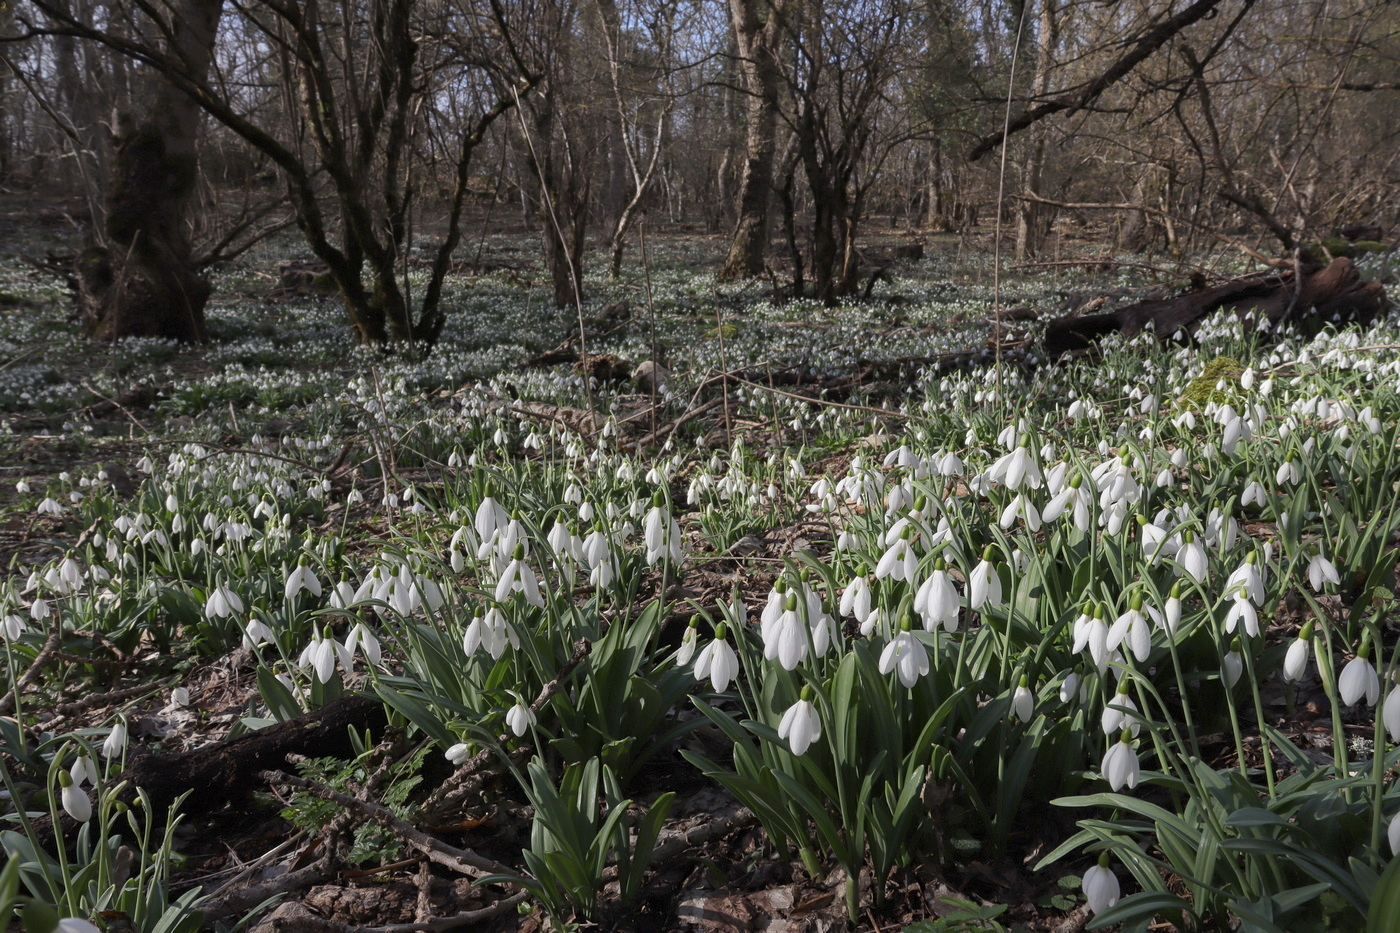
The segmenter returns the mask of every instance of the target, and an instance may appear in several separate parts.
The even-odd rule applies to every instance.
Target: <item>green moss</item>
[[[1368,240],[1349,241],[1340,237],[1330,237],[1304,246],[1301,252],[1302,259],[1307,262],[1320,264],[1328,261],[1328,257],[1334,258],[1341,257],[1355,258],[1366,254],[1381,253],[1391,250],[1391,246],[1383,242]]]
[[[1204,408],[1210,400],[1221,401],[1228,399],[1234,392],[1242,391],[1240,378],[1244,371],[1243,365],[1230,357],[1217,357],[1207,362],[1203,374],[1190,382],[1178,400],[1178,407],[1182,409],[1199,410]],[[1220,391],[1216,386],[1223,380],[1227,387],[1227,391]]]

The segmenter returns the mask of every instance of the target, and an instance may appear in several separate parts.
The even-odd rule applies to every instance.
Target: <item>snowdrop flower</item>
[[[273,643],[276,636],[272,629],[259,619],[253,617],[244,625],[242,643],[248,650],[252,651],[264,644]]]
[[[1088,908],[1091,914],[1098,914],[1114,906],[1118,901],[1121,894],[1121,889],[1117,877],[1108,867],[1108,855],[1105,851],[1100,857],[1099,862],[1084,873],[1081,886],[1086,898]]]
[[[1181,599],[1183,588],[1181,580],[1177,580],[1173,585],[1163,609],[1161,623],[1169,634],[1175,634],[1180,624],[1182,605]]]
[[[1313,632],[1313,624],[1310,620],[1304,626],[1287,651],[1283,667],[1283,676],[1285,681],[1289,683],[1295,683],[1300,680],[1305,672],[1309,660],[1310,644]]]
[[[1076,653],[1087,649],[1094,664],[1101,675],[1106,669],[1110,653],[1107,646],[1109,627],[1104,617],[1105,611],[1102,605],[1091,607],[1086,606],[1076,621],[1074,628],[1074,640],[1071,652]]]
[[[1400,812],[1388,823],[1387,834],[1387,838],[1391,851],[1393,855],[1400,855]]]
[[[698,647],[698,616],[693,616],[682,638],[681,644],[676,655],[676,664],[681,667],[689,665]]]
[[[467,763],[472,757],[471,746],[466,743],[457,743],[448,748],[445,753],[445,757],[456,767],[460,767]]]
[[[1244,666],[1240,648],[1239,638],[1233,640],[1231,649],[1223,658],[1222,676],[1228,689],[1233,688],[1242,675]]]
[[[872,610],[872,596],[865,577],[862,573],[858,573],[843,591],[838,610],[842,617],[853,618],[858,622],[863,622],[870,614]]]
[[[930,669],[930,664],[926,649],[912,634],[907,616],[902,625],[902,630],[884,647],[877,666],[881,674],[888,674],[897,669],[900,682],[907,688],[912,688],[921,676],[926,675]]]
[[[517,695],[517,702],[506,714],[505,720],[512,733],[518,737],[523,737],[526,732],[537,723],[536,713]]]
[[[13,641],[19,639],[27,629],[23,617],[17,613],[5,611],[0,619],[0,631],[4,636],[6,640]]]
[[[1146,661],[1151,649],[1151,634],[1142,610],[1143,598],[1141,593],[1135,593],[1128,609],[1121,614],[1110,629],[1107,637],[1106,648],[1110,652],[1115,650],[1126,641],[1138,662]]]
[[[1104,777],[1108,780],[1111,790],[1115,792],[1123,788],[1134,789],[1139,780],[1140,774],[1139,762],[1128,731],[1124,730],[1121,734],[1119,741],[1113,744],[1104,756],[1101,770]]]
[[[1320,553],[1313,555],[1310,559],[1307,572],[1310,585],[1314,591],[1321,592],[1324,583],[1340,584],[1340,576],[1335,566]]]
[[[1364,698],[1368,706],[1374,706],[1379,699],[1380,687],[1378,676],[1367,655],[1368,646],[1363,645],[1362,649],[1343,669],[1338,678],[1338,691],[1343,704],[1350,707]]]
[[[75,785],[80,785],[84,783],[95,783],[99,772],[84,751],[78,755],[71,769],[70,774]]]
[[[1263,605],[1266,595],[1264,578],[1258,563],[1258,553],[1251,550],[1246,556],[1244,562],[1232,572],[1225,585],[1226,594],[1236,589],[1237,598],[1247,599],[1257,605]]]
[[[220,584],[210,594],[206,601],[204,612],[207,619],[228,618],[234,614],[241,614],[244,608],[241,599],[225,584]]]
[[[1008,489],[1017,490],[1024,484],[1034,489],[1040,487],[1043,482],[1042,474],[1027,448],[1028,438],[1022,438],[1022,443],[1011,452],[998,459],[987,472],[988,479],[1004,484]]]
[[[508,643],[514,648],[519,648],[519,640],[515,629],[507,622],[503,613],[499,607],[493,606],[483,614],[478,611],[469,624],[463,638],[463,647],[466,654],[470,656],[479,648],[484,648],[494,661],[500,659]]]
[[[47,514],[55,516],[61,516],[64,512],[63,507],[55,500],[51,497],[45,497],[38,506],[36,510],[38,514]]]
[[[336,640],[328,626],[324,633],[318,632],[314,634],[311,642],[299,656],[298,663],[300,667],[313,669],[318,680],[323,684],[329,683],[334,675],[337,663],[347,672],[353,667],[353,658],[345,646]]]
[[[1077,670],[1071,670],[1065,676],[1060,685],[1059,692],[1059,698],[1061,702],[1066,704],[1078,698],[1083,682]]]
[[[933,571],[916,592],[913,605],[915,611],[922,616],[925,630],[934,631],[940,624],[950,633],[958,629],[960,605],[957,588],[948,576],[946,562],[941,556],[935,559]]]
[[[820,718],[811,700],[813,693],[811,685],[804,685],[801,692],[800,699],[785,711],[781,719],[778,730],[779,737],[788,740],[793,754],[801,757],[809,747],[821,738],[821,725]]]
[[[186,687],[177,687],[172,690],[170,703],[171,707],[178,709],[188,708],[191,704],[190,696]]]
[[[353,655],[358,649],[367,662],[376,667],[381,663],[381,648],[379,640],[365,625],[363,621],[359,621],[352,629],[345,644],[347,654]]]
[[[918,559],[911,546],[912,526],[905,526],[900,536],[883,554],[875,569],[875,577],[882,580],[888,578],[904,581],[911,581],[917,570]]]
[[[674,563],[679,563],[682,558],[682,536],[678,524],[672,516],[670,510],[665,506],[663,494],[658,491],[653,498],[653,507],[647,514],[644,526],[644,538],[646,549],[646,561],[649,566],[667,557]]]
[[[1262,507],[1267,503],[1267,495],[1262,485],[1256,479],[1247,484],[1241,494],[1240,499],[1241,506],[1248,506],[1251,502],[1256,503]]]
[[[715,627],[715,638],[702,649],[696,659],[694,671],[697,681],[702,681],[709,678],[715,692],[723,692],[738,673],[739,663],[733,648],[728,645],[725,639],[726,627],[724,622]]]
[[[1041,513],[1042,519],[1046,522],[1052,522],[1064,516],[1071,518],[1075,527],[1082,531],[1088,532],[1090,524],[1089,506],[1091,499],[1087,491],[1082,488],[1083,476],[1077,473],[1052,498]]]
[[[1243,628],[1246,634],[1256,637],[1259,633],[1258,615],[1255,607],[1241,592],[1237,592],[1231,607],[1226,616],[1224,627],[1226,634],[1233,634],[1241,621],[1243,621]]]
[[[316,575],[308,565],[306,557],[304,556],[299,559],[297,566],[287,576],[284,587],[284,595],[287,600],[293,599],[302,591],[308,592],[314,597],[320,597],[322,593],[322,586]]]
[[[329,604],[333,609],[345,610],[356,601],[356,588],[350,581],[344,577],[332,588],[328,598]]]
[[[1204,582],[1208,567],[1208,560],[1203,546],[1192,530],[1188,529],[1183,533],[1181,546],[1174,558],[1180,569],[1179,572],[1187,574],[1198,582]]]
[[[109,733],[102,746],[101,751],[104,758],[120,757],[126,748],[128,733],[127,725],[124,719],[119,719]]]
[[[1382,718],[1387,731],[1393,743],[1400,743],[1400,687],[1392,686],[1383,705]]]
[[[995,606],[1002,602],[1002,585],[1000,577],[991,561],[995,554],[994,547],[988,546],[983,553],[983,558],[970,574],[968,582],[969,606],[973,609],[980,609],[983,605]]]
[[[58,778],[61,789],[60,797],[63,809],[75,820],[81,823],[85,823],[90,820],[93,812],[90,798],[73,779],[69,772],[60,770],[58,774]]]
[[[503,506],[488,494],[479,505],[474,515],[474,528],[480,541],[488,541],[497,530],[504,530],[508,522],[509,518]]]
[[[1035,704],[1035,698],[1029,687],[1028,677],[1023,675],[1012,697],[1011,708],[1013,712],[1023,723],[1029,722],[1034,712]]]
[[[1105,707],[1101,717],[1101,724],[1105,733],[1110,735],[1120,731],[1130,732],[1135,738],[1141,729],[1141,721],[1137,715],[1137,706],[1129,694],[1129,682],[1125,679],[1119,683],[1117,690],[1110,704]]]
[[[1024,520],[1027,530],[1033,533],[1039,531],[1041,524],[1041,516],[1037,509],[1023,493],[1018,493],[1002,511],[999,522],[1001,528],[1008,529],[1013,525],[1018,517]]]
[[[770,625],[765,628],[761,627],[760,633],[765,643],[764,650],[765,659],[778,661],[785,670],[792,671],[806,657],[808,650],[807,634],[798,611],[799,601],[797,593],[788,591],[781,597],[783,608]]]
[[[505,569],[497,583],[494,593],[495,600],[500,603],[507,601],[513,592],[520,592],[528,603],[543,609],[545,602],[539,590],[537,579],[533,571],[524,561],[524,545],[516,544],[515,555]]]

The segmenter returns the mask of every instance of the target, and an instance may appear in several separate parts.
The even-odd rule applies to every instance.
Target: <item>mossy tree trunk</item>
[[[187,222],[198,175],[196,148],[200,111],[195,101],[155,72],[145,93],[138,98],[146,105],[143,113],[119,114],[114,156],[108,185],[103,236],[78,257],[79,297],[86,333],[96,338],[155,337],[200,343],[207,338],[203,309],[213,289],[194,263]],[[174,10],[166,54],[202,80],[208,72],[222,9],[222,0],[185,0]]]

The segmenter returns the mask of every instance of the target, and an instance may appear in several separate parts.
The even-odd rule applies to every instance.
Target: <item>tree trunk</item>
[[[734,279],[763,273],[769,239],[775,145],[775,131],[781,75],[776,62],[776,47],[781,34],[781,4],[770,5],[766,22],[759,23],[757,0],[730,0],[731,19],[740,60],[739,67],[746,94],[746,158],[741,171],[737,219],[728,256],[720,271],[720,279]]]
[[[78,259],[79,298],[88,335],[107,340],[136,336],[200,342],[206,339],[204,308],[212,289],[208,280],[193,266],[187,222],[197,179],[196,141],[200,111],[194,100],[154,74],[144,100],[148,107],[144,115],[120,114],[116,148],[106,199],[106,246],[90,246]],[[168,50],[188,74],[202,82],[207,75],[222,8],[222,0],[184,0],[175,12]]]
[[[1041,249],[1053,218],[1053,208],[1033,200],[1021,200],[1017,212],[1015,260],[1022,263],[1035,257]],[[1049,86],[1049,73],[1053,63],[1053,55],[1056,41],[1055,0],[1042,0],[1037,27],[1037,58],[1030,90],[1032,100],[1045,97]],[[1040,196],[1041,192],[1046,142],[1046,128],[1044,124],[1038,124],[1030,128],[1029,150],[1023,170],[1023,192],[1032,198]]]

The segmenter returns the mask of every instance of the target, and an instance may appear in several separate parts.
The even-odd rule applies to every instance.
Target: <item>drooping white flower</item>
[[[1107,853],[1103,854],[1098,864],[1085,871],[1081,885],[1086,898],[1088,908],[1091,914],[1098,914],[1114,906],[1118,901],[1121,894],[1120,884],[1116,876],[1107,866]]]
[[[120,757],[126,749],[128,731],[125,719],[119,719],[112,728],[104,742],[101,749],[103,757],[108,759]]]
[[[1101,717],[1101,724],[1104,732],[1110,735],[1123,731],[1130,732],[1135,738],[1141,729],[1141,721],[1137,714],[1137,706],[1128,692],[1129,687],[1126,679],[1119,686],[1110,703],[1106,705]]]
[[[342,669],[349,671],[353,666],[353,658],[345,646],[335,639],[328,627],[324,633],[317,631],[312,640],[299,656],[298,665],[304,668],[312,668],[318,680],[322,683],[329,683],[333,676],[338,662]]]
[[[1228,612],[1225,620],[1224,629],[1227,634],[1233,634],[1241,621],[1245,632],[1251,636],[1257,636],[1259,632],[1258,615],[1252,603],[1241,594],[1237,593]]]
[[[657,492],[653,507],[647,514],[644,526],[644,538],[646,550],[646,561],[649,566],[667,557],[672,563],[679,563],[683,557],[682,544],[683,540],[679,526],[664,503],[661,493]]]
[[[986,474],[991,481],[1003,483],[1008,489],[1017,490],[1024,484],[1034,489],[1042,485],[1043,477],[1039,467],[1035,462],[1023,439],[1022,444],[996,461]]]
[[[1382,719],[1392,742],[1400,744],[1400,687],[1393,686],[1389,692],[1383,705]]]
[[[220,584],[210,594],[206,601],[204,609],[205,616],[210,619],[219,618],[227,618],[234,614],[241,614],[244,608],[240,597],[225,584]]]
[[[694,671],[697,681],[709,679],[715,692],[723,692],[738,673],[739,661],[734,649],[728,645],[725,639],[725,625],[722,623],[716,627],[714,639],[702,649],[696,659]]]
[[[444,755],[455,767],[460,767],[472,758],[471,746],[466,743],[457,743],[448,748]]]
[[[1304,626],[1286,652],[1282,674],[1285,681],[1289,683],[1295,683],[1301,679],[1306,670],[1310,655],[1311,642],[1313,631],[1313,624],[1310,620]]]
[[[1398,813],[1389,822],[1387,830],[1387,839],[1392,855],[1400,855],[1400,813]]]
[[[463,638],[463,647],[466,654],[471,655],[479,648],[484,648],[493,660],[498,660],[503,654],[507,644],[519,649],[519,640],[516,631],[507,621],[501,609],[497,606],[493,606],[483,614],[478,611],[469,624]]]
[[[973,609],[979,609],[985,605],[995,606],[1002,602],[1002,585],[1000,577],[991,561],[995,551],[989,546],[984,551],[983,558],[969,575],[968,584],[969,606]]]
[[[820,739],[822,733],[820,718],[814,705],[810,700],[811,692],[810,686],[804,686],[801,698],[784,712],[779,725],[778,734],[780,738],[788,740],[793,754],[800,756],[804,754],[812,744]]]
[[[676,655],[676,665],[685,666],[690,663],[698,647],[698,619],[693,617],[683,635],[681,643]]]
[[[1072,652],[1077,653],[1087,649],[1096,668],[1102,673],[1106,670],[1110,652],[1107,643],[1110,629],[1106,621],[1103,605],[1091,608],[1087,606],[1076,621],[1074,629],[1074,640]]]
[[[1233,688],[1242,675],[1244,667],[1242,655],[1238,647],[1238,640],[1235,641],[1236,646],[1224,656],[1223,663],[1222,676],[1228,689]]]
[[[1142,610],[1142,595],[1135,593],[1129,608],[1121,614],[1109,630],[1106,642],[1106,649],[1111,652],[1117,649],[1120,644],[1127,643],[1138,661],[1146,661],[1151,651],[1151,633]]]
[[[912,688],[921,676],[926,675],[930,669],[930,664],[926,649],[921,642],[917,640],[909,629],[909,623],[906,617],[902,629],[883,649],[878,664],[879,673],[887,674],[897,670],[900,681],[907,688]]]
[[[91,819],[93,811],[91,801],[87,794],[72,778],[67,772],[60,771],[59,780],[61,787],[61,804],[64,810],[76,821],[84,823]]]
[[[1134,789],[1140,777],[1140,765],[1129,735],[1125,729],[1118,741],[1111,746],[1105,755],[1102,765],[1102,773],[1109,783],[1111,790],[1116,791],[1125,788]]]
[[[292,571],[287,576],[284,586],[284,596],[287,600],[291,600],[303,591],[309,592],[313,597],[320,597],[322,593],[322,586],[318,578],[308,565],[304,556]]]
[[[1320,592],[1324,583],[1330,583],[1334,585],[1340,585],[1340,576],[1335,566],[1320,553],[1313,555],[1310,559],[1307,572],[1310,585],[1314,591]]]
[[[1029,687],[1027,677],[1022,676],[1019,683],[1012,696],[1011,708],[1016,717],[1024,723],[1029,722],[1033,715],[1035,706],[1035,698]]]
[[[1365,653],[1360,653],[1346,664],[1338,678],[1338,692],[1344,705],[1351,706],[1364,698],[1368,706],[1374,706],[1379,699],[1380,685],[1376,671]]]
[[[946,562],[940,555],[935,561],[933,571],[916,592],[913,606],[915,611],[922,616],[925,630],[933,631],[941,624],[947,632],[957,631],[960,609],[959,596],[956,586],[949,578]]]
[[[521,699],[517,697],[517,702],[506,714],[506,724],[516,737],[523,737],[526,731],[537,722],[536,713]]]
[[[1193,532],[1188,529],[1183,536],[1183,542],[1175,557],[1177,563],[1183,572],[1189,575],[1198,582],[1204,582],[1208,568],[1208,560],[1204,548]]]
[[[515,556],[506,567],[497,583],[494,593],[495,600],[500,603],[507,601],[514,592],[520,592],[528,603],[541,608],[546,604],[539,590],[537,578],[533,571],[524,561],[522,546],[516,545]]]

